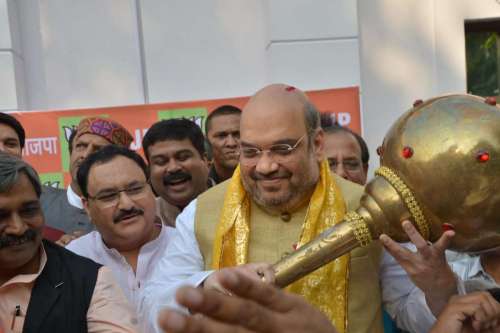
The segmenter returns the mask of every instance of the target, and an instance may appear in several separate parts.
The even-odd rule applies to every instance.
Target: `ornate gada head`
[[[346,214],[344,221],[327,230],[319,237],[275,265],[277,285],[286,285],[358,246],[366,245],[384,233],[401,242],[408,241],[406,233],[402,230],[401,221],[409,219],[426,240],[436,241],[445,230],[453,229],[455,233],[450,249],[466,252],[478,252],[500,247],[500,109],[479,97],[468,95],[448,95],[418,103],[398,119],[390,129],[378,151],[381,158],[381,166],[375,173],[375,177],[367,185],[357,210]]]
[[[456,233],[451,246],[457,250],[474,252],[500,246],[500,110],[495,106],[490,105],[482,98],[469,95],[449,95],[435,98],[419,104],[401,116],[388,132],[380,151],[382,168],[375,173],[391,183],[409,211],[410,217],[422,235],[432,241],[438,239],[445,229],[454,229]],[[397,190],[397,179],[388,175],[391,170],[410,190],[416,202],[420,207],[421,214],[404,198],[405,194]],[[397,229],[388,234],[399,240],[405,240],[404,233],[399,229],[400,223],[392,224]],[[388,216],[387,220],[398,222],[404,217]]]

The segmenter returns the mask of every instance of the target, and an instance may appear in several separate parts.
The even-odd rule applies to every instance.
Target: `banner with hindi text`
[[[22,124],[26,132],[26,141],[23,153],[23,158],[37,169],[43,184],[56,187],[66,187],[70,181],[70,176],[68,172],[69,162],[68,139],[72,131],[78,124],[82,118],[93,116],[109,117],[120,123],[130,131],[134,138],[131,148],[142,153],[142,139],[150,126],[159,120],[173,118],[187,118],[193,120],[203,129],[206,117],[213,109],[225,104],[230,104],[243,108],[249,97],[231,98],[195,101],[112,107],[85,109],[16,112],[12,113]],[[322,113],[329,113],[341,126],[346,126],[359,133],[361,129],[360,117],[359,94],[358,86],[345,88],[310,91],[306,93]]]

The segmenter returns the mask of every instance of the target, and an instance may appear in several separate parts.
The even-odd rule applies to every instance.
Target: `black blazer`
[[[35,281],[26,315],[23,331],[25,333],[87,332],[87,313],[92,297],[97,279],[98,271],[101,266],[89,259],[77,255],[51,242],[44,240],[43,244],[47,255],[47,262],[41,274]]]

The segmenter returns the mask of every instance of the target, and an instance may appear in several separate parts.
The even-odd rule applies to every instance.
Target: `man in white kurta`
[[[241,138],[242,152],[240,156],[241,178],[245,190],[251,198],[251,216],[258,214],[272,222],[268,225],[270,234],[272,229],[288,232],[295,220],[303,218],[306,210],[300,208],[311,199],[311,186],[316,186],[322,157],[322,131],[316,128],[307,129],[311,109],[315,108],[309,104],[305,95],[293,87],[281,85],[271,85],[258,92],[250,101],[243,111],[241,123]],[[158,264],[150,283],[144,288],[140,312],[149,318],[148,323],[156,329],[158,311],[172,303],[176,288],[188,279],[202,281],[210,272],[207,260],[216,260],[217,256],[210,257],[210,244],[214,231],[208,232],[203,226],[216,224],[217,213],[205,215],[211,206],[220,207],[229,196],[223,194],[228,184],[223,183],[208,191],[194,201],[179,215],[176,223],[177,233],[166,254]],[[402,327],[414,332],[427,332],[435,319],[426,304],[425,296],[413,285],[404,271],[390,255],[383,253],[380,259],[366,260],[376,254],[362,251],[352,255],[351,268],[359,273],[352,275],[348,284],[359,285],[357,290],[348,290],[360,298],[380,303],[380,297],[387,309]],[[376,323],[374,304],[361,304],[358,300],[351,323],[359,321],[364,307],[371,312],[367,325],[358,331],[374,332],[381,327],[370,327],[370,322]],[[279,240],[284,234],[272,230],[271,241],[266,243],[278,252],[277,257],[293,250],[292,244],[283,247]],[[357,197],[350,194],[358,191],[353,184],[342,179],[334,178],[347,201]],[[261,240],[250,235],[250,253],[255,247]],[[366,298],[367,294],[378,293],[379,283],[382,287],[381,295]],[[255,225],[253,219],[249,225],[253,229],[267,227]],[[349,209],[353,209],[353,202],[344,202]],[[377,251],[378,244],[374,244],[373,250]],[[306,185],[311,179],[315,179],[313,183]],[[205,208],[200,213],[200,204]]]

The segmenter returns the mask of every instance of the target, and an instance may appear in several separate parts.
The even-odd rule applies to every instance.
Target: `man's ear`
[[[210,167],[210,163],[208,158],[208,154],[205,152],[204,154],[203,152],[202,159],[207,167],[208,168]]]
[[[90,220],[92,220],[90,215],[89,202],[88,198],[82,197],[81,198],[83,204],[84,210],[85,210],[87,215],[88,215]]]
[[[322,128],[319,128],[314,131],[313,137],[312,135],[313,140],[312,142],[315,156],[318,162],[321,162],[324,158],[324,132]]]
[[[368,178],[368,174],[369,164],[367,163],[363,163],[364,179],[365,184],[366,182],[366,181]]]

